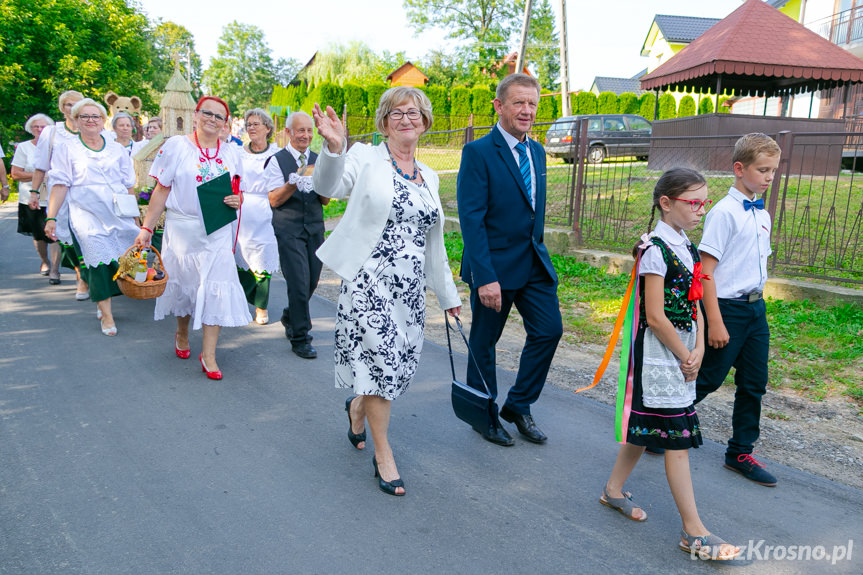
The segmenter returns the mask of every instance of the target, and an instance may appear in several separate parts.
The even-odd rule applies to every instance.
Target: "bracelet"
[[[150,233],[152,235],[154,234],[153,230],[150,229],[146,227],[142,226],[141,225],[141,229],[146,231]]]
[[[52,221],[56,222],[56,218],[50,217],[49,217],[44,221],[49,222],[47,221]]]

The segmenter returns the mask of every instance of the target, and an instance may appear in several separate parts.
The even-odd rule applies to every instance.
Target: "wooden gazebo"
[[[733,90],[736,95],[762,96],[766,97],[785,96],[845,86],[845,101],[849,85],[863,82],[863,60],[820,36],[761,0],[747,0],[743,5],[716,24],[657,69],[641,78],[642,90],[674,90],[701,93],[714,90],[717,110],[719,95],[724,91]]]

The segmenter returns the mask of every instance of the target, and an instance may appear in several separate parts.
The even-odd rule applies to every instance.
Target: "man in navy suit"
[[[487,136],[464,146],[457,184],[458,209],[464,245],[460,277],[469,285],[472,319],[469,344],[492,396],[497,397],[495,350],[513,304],[522,316],[527,336],[521,355],[516,381],[499,412],[499,417],[516,425],[520,434],[533,443],[544,443],[547,438],[533,420],[530,408],[540,395],[562,331],[562,323],[557,294],[557,276],[543,239],[546,192],[546,155],[541,145],[527,137],[535,119],[540,87],[535,79],[525,74],[512,74],[499,83],[493,104],[500,121]],[[492,426],[481,432],[486,441],[509,447],[515,442],[494,415]],[[468,362],[467,383],[477,389],[483,389],[479,372],[472,362]]]

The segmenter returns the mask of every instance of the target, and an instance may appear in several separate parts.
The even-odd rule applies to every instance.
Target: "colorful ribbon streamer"
[[[621,443],[625,442],[626,434],[632,399],[632,377],[634,364],[632,355],[632,351],[637,330],[639,314],[639,286],[640,280],[638,271],[642,252],[639,252],[607,347],[603,358],[594,376],[593,382],[589,386],[576,390],[575,394],[597,386],[609,363],[621,333],[627,334],[622,343],[618,383],[618,389],[615,422],[615,440]]]

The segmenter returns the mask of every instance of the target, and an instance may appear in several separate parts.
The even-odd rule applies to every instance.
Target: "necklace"
[[[199,143],[198,137],[197,135],[197,131],[194,131],[194,136],[195,142],[199,150],[204,157],[208,160],[213,160],[218,156],[220,147],[220,143],[218,139],[217,140],[216,152],[212,157],[207,154],[204,150]]]
[[[265,144],[264,148],[260,151],[255,151],[252,146],[252,143],[250,142],[248,147],[249,151],[253,154],[261,154],[267,152],[269,148],[269,145]]]
[[[98,149],[92,148],[85,142],[80,133],[78,133],[78,135],[79,139],[84,146],[88,149],[95,152],[99,152],[103,150],[104,150],[106,144],[105,140],[103,136],[99,135],[99,137],[102,141],[102,146]]]
[[[415,158],[413,160],[414,168],[412,176],[410,176],[405,173],[398,167],[397,162],[389,150],[388,144],[385,144],[387,150],[393,166],[397,173],[405,179],[409,181],[415,181],[418,177],[418,167]]]

